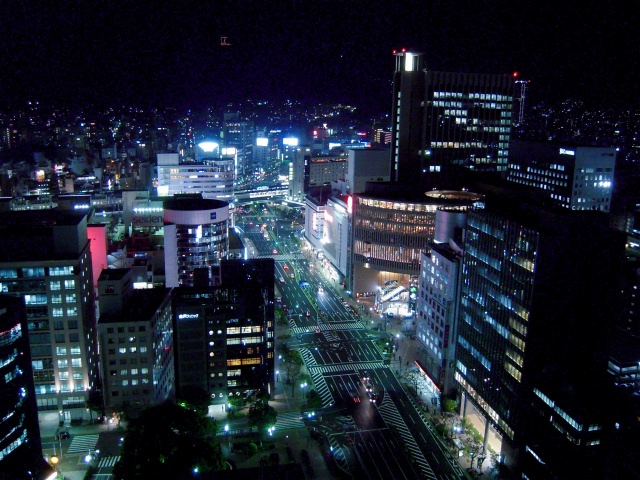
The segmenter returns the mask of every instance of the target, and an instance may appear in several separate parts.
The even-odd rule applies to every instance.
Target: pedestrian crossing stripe
[[[99,434],[92,434],[88,435],[83,435],[73,436],[71,443],[67,451],[67,454],[76,454],[81,453],[85,454],[93,452],[98,441]]]
[[[313,380],[313,384],[316,391],[320,396],[322,401],[322,406],[327,407],[333,405],[334,399],[325,380],[323,376],[320,372],[310,370],[311,375]]]
[[[301,334],[313,332],[318,329],[324,332],[328,332],[336,330],[340,331],[345,330],[364,330],[365,328],[361,321],[355,321],[353,322],[345,322],[325,324],[321,324],[316,326],[302,327],[296,326],[291,326],[291,330],[292,330],[294,334]],[[290,324],[296,325],[294,321],[290,319]]]
[[[292,412],[288,412],[286,413],[278,413],[276,421],[276,427],[278,430],[295,429],[304,428],[305,425],[301,417],[300,413]]]
[[[385,394],[384,398],[378,407],[378,411],[386,424],[395,426],[400,433],[403,442],[411,453],[411,455],[419,466],[424,478],[435,479],[437,478],[422,452],[419,448],[413,436],[410,432],[404,420],[392,400]]]
[[[120,459],[122,457],[118,456],[111,456],[107,457],[101,458],[98,464],[98,468],[113,468]]]
[[[352,373],[353,371],[364,370],[373,370],[381,368],[387,368],[380,362],[353,362],[346,364],[323,365],[319,366],[306,366],[311,373],[316,373],[320,374],[327,373],[334,373],[345,372]]]

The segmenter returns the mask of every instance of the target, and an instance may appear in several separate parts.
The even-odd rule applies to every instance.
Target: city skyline
[[[408,1],[399,5],[375,0],[364,7],[348,2],[325,1],[310,3],[292,0],[281,2],[217,2],[208,6],[195,2],[111,2],[103,4],[65,0],[52,4],[36,2],[6,2],[2,5],[0,47],[0,104],[10,104],[28,99],[66,104],[119,103],[150,105],[194,106],[253,98],[300,98],[304,100],[347,102],[376,113],[389,110],[395,48],[424,52],[428,69],[443,71],[502,74],[517,71],[532,82],[531,95],[542,97],[575,97],[594,102],[615,101],[632,105],[637,99],[634,78],[640,69],[634,50],[638,34],[632,27],[638,14],[630,5],[600,11],[594,2],[539,3],[515,7],[503,1],[474,3],[458,1],[444,4]]]

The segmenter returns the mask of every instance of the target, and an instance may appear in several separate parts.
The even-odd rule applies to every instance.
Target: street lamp
[[[227,424],[225,424],[224,428],[225,434],[227,438],[227,447],[230,452],[229,432],[229,425]]]
[[[57,473],[57,466],[59,462],[59,457],[56,455],[52,455],[50,458],[50,463],[53,467],[55,472],[56,471]]]

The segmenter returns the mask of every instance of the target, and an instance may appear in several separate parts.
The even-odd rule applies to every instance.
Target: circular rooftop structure
[[[183,225],[199,225],[222,222],[229,220],[229,203],[221,200],[189,197],[178,198],[174,198],[164,201],[164,219],[165,223],[171,223]]]
[[[221,200],[187,197],[175,197],[164,201],[164,208],[169,210],[184,211],[212,210],[228,207],[229,203]]]
[[[483,200],[485,196],[464,190],[434,190],[432,191],[425,192],[425,196],[432,201],[443,201],[449,204],[472,204]]]

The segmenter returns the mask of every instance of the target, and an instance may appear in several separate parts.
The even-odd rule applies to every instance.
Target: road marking
[[[71,443],[66,453],[71,454],[83,453],[85,454],[93,452],[98,441],[99,434],[92,434],[90,435],[83,435],[73,436]]]
[[[121,457],[119,456],[111,456],[107,457],[101,458],[98,464],[98,468],[113,468],[118,461],[119,461]]]

